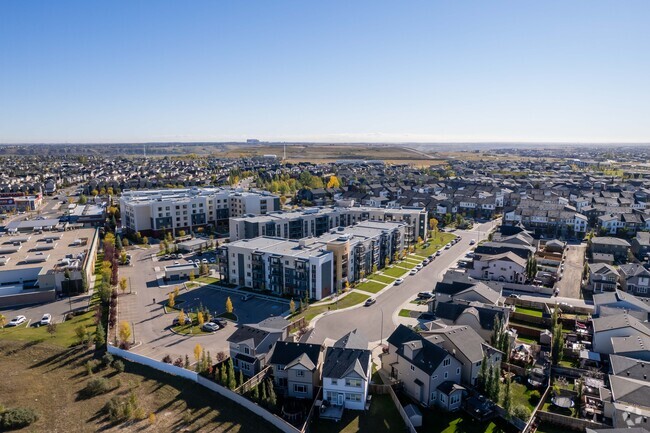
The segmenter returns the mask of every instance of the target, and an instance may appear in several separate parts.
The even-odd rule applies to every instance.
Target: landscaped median
[[[312,305],[302,312],[289,317],[288,320],[295,321],[303,317],[308,324],[312,319],[320,314],[330,311],[334,311],[354,306],[364,302],[371,296],[355,292],[351,292],[343,297],[342,296],[338,302],[333,302],[328,304]]]

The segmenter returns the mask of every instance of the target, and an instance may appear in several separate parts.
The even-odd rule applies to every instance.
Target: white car
[[[399,285],[403,283],[404,281],[404,279],[402,278],[397,278],[394,283],[394,285]]]
[[[208,264],[208,260],[204,258],[204,259],[201,260],[201,263],[204,264]]]
[[[47,313],[45,314],[44,314],[39,323],[40,326],[46,326],[52,323],[52,318],[51,314]]]
[[[182,259],[184,258],[183,254],[179,253],[178,255],[177,253],[177,257],[178,259]]]
[[[13,327],[18,326],[27,321],[27,318],[23,315],[19,315],[12,319],[6,326],[9,327]]]
[[[475,239],[471,239],[469,244],[472,245],[473,245],[477,242],[476,241]]]
[[[415,269],[413,269],[409,272],[409,276],[410,275],[412,276],[417,274],[418,270],[414,268]]]
[[[415,269],[419,270],[418,271],[422,269],[423,267],[423,265],[421,264],[419,264],[415,266]]]

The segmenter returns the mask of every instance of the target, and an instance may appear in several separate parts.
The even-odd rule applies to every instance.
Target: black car
[[[186,316],[185,315],[184,321],[186,326],[187,325],[192,323],[192,319],[190,317]],[[174,318],[172,322],[172,326],[177,326],[179,323],[179,318],[177,317],[175,318]]]
[[[224,327],[227,325],[228,321],[222,318],[212,318],[211,321],[218,324],[219,326]]]
[[[433,296],[434,295],[430,292],[419,292],[417,296],[420,299],[431,299]]]

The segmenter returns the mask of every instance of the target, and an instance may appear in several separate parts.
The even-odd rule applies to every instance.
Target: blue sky
[[[0,0],[0,142],[107,142],[234,140],[253,138],[273,140],[346,141],[493,141],[627,142],[650,142],[650,1],[522,1],[272,1],[64,1]]]

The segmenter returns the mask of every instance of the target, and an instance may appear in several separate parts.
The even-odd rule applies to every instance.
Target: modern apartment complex
[[[123,192],[120,202],[123,228],[137,232],[152,232],[168,230],[190,230],[199,226],[214,225],[217,231],[224,233],[228,231],[228,218],[251,214],[260,215],[281,209],[279,197],[267,193],[255,192],[245,192],[234,189],[214,188],[201,188],[195,187],[188,189],[145,190]]]
[[[222,279],[238,285],[252,288],[256,290],[266,290],[278,295],[289,295],[303,298],[307,296],[313,299],[321,299],[344,287],[346,281],[350,283],[357,281],[365,274],[369,274],[374,267],[384,268],[386,258],[390,259],[406,246],[405,235],[408,226],[404,223],[396,223],[365,221],[352,226],[335,228],[318,237],[295,240],[278,237],[262,236],[251,239],[245,239],[226,244],[219,248],[219,265]]]
[[[405,226],[405,243],[410,244],[415,243],[419,237],[427,240],[427,233],[428,215],[426,209],[413,207],[395,208],[349,207],[312,207],[300,211],[282,212],[275,212],[260,216],[233,217],[230,221],[230,240],[250,239],[260,236],[270,236],[288,239],[297,239],[320,236],[337,227],[348,227],[362,221],[403,222]]]

